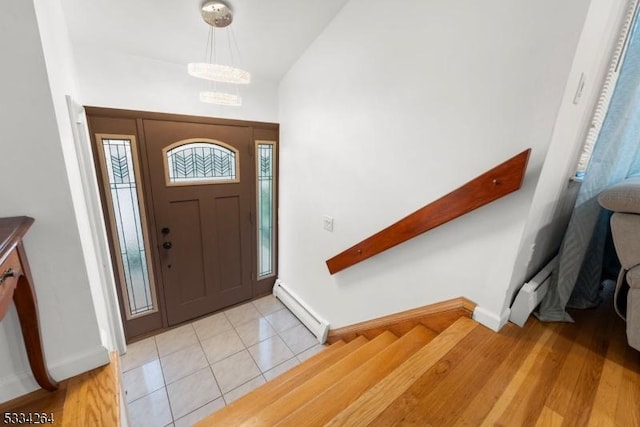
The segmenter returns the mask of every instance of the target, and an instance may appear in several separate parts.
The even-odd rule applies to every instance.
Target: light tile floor
[[[270,295],[259,299],[204,318],[132,344],[128,346],[127,354],[121,358],[122,376],[131,427],[189,426],[291,368],[322,349],[315,338],[286,307]]]

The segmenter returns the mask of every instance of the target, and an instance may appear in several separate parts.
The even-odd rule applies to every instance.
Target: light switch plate
[[[323,217],[323,228],[328,231],[332,232],[333,230],[333,224],[334,220],[331,216],[325,215]]]

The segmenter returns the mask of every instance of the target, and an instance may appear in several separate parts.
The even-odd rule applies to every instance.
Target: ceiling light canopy
[[[205,22],[214,27],[219,28],[227,27],[233,20],[233,14],[230,8],[226,4],[219,1],[206,1],[201,7],[201,15]]]
[[[200,101],[205,102],[237,106],[241,105],[241,97],[237,94],[232,94],[216,91],[215,82],[237,85],[250,83],[251,77],[249,72],[234,66],[240,55],[233,33],[228,27],[233,21],[233,14],[229,5],[220,1],[207,1],[201,5],[201,15],[203,19],[210,27],[207,42],[204,62],[188,63],[188,73],[193,76],[214,82],[214,87],[208,91],[200,93]],[[226,39],[226,48],[224,44],[225,40],[221,40],[222,48],[216,46],[216,32],[222,28]],[[218,63],[224,55],[226,63]]]

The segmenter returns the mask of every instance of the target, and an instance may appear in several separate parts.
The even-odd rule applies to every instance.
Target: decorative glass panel
[[[155,299],[151,289],[146,251],[140,212],[140,202],[138,197],[131,139],[102,138],[103,151],[111,200],[112,213],[117,231],[117,239],[119,247],[121,266],[124,279],[124,288],[128,302],[127,313],[130,317],[157,310],[154,303]]]
[[[195,142],[180,145],[167,151],[166,152],[167,161],[168,181],[169,184],[203,183],[221,181],[233,181],[237,180],[236,172],[237,168],[237,152],[225,146],[212,143],[202,142]]]
[[[257,143],[257,167],[258,219],[257,223],[258,229],[258,278],[266,277],[274,273],[274,176],[274,166],[275,160],[273,143]]]

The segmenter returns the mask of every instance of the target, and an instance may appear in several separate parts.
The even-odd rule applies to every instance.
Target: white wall
[[[618,39],[622,21],[628,9],[627,0],[592,0],[573,62],[562,104],[555,124],[551,142],[529,212],[527,221],[504,306],[509,305],[515,293],[524,282],[529,279],[558,251],[576,199],[579,185],[568,180],[574,175],[578,160],[610,62],[614,47]],[[584,75],[584,88],[578,103],[573,102],[582,75]]]
[[[499,327],[505,298],[533,194],[544,160],[588,3],[579,0],[526,2],[505,0],[436,2],[415,0],[398,2],[351,0],[282,80],[280,87],[281,158],[280,183],[280,278],[323,317],[336,327],[463,295],[481,305],[484,324]],[[324,261],[530,146],[533,150],[522,190],[331,277]],[[322,229],[323,214],[336,218],[333,234]]]
[[[74,105],[73,121],[70,114],[67,96],[74,100],[80,97],[76,87],[76,76],[73,57],[65,18],[62,11],[60,0],[35,0],[34,2],[52,96],[66,169],[84,256],[83,260],[87,271],[93,303],[99,325],[102,345],[110,350],[120,347],[124,350],[124,337],[109,258],[105,261],[98,255],[100,240],[104,240],[105,251],[108,251],[105,232],[93,232],[102,222],[102,216],[99,204],[98,190],[89,142],[73,132],[76,128],[78,133],[86,130],[76,123],[81,107]],[[97,215],[90,217],[90,208],[96,205]],[[84,159],[82,166],[79,158]]]
[[[243,103],[241,107],[221,106],[199,102],[199,92],[208,89],[208,82],[188,75],[185,64],[177,64],[119,52],[104,50],[76,43],[74,49],[78,73],[78,84],[84,105],[148,111],[269,122],[277,122],[277,82],[261,80],[254,77],[251,84],[240,88]]]
[[[0,48],[5,66],[0,69],[1,115],[3,166],[0,170],[1,193],[4,201],[0,206],[0,216],[28,215],[35,218],[35,223],[24,239],[37,292],[44,345],[48,365],[54,378],[60,380],[85,371],[109,360],[100,335],[100,330],[89,283],[93,276],[87,268],[79,228],[82,224],[73,205],[77,183],[70,184],[65,158],[69,156],[70,138],[69,123],[57,122],[56,111],[62,108],[58,87],[71,87],[61,64],[68,57],[63,44],[51,43],[49,49],[62,57],[58,68],[51,73],[56,87],[50,86],[33,2],[20,0],[9,0],[0,4]],[[0,403],[33,390],[38,387],[31,375],[24,348],[16,313],[13,307],[0,325]],[[43,31],[55,31],[59,21],[50,21]],[[49,19],[58,20],[55,7],[41,5],[54,14]]]

